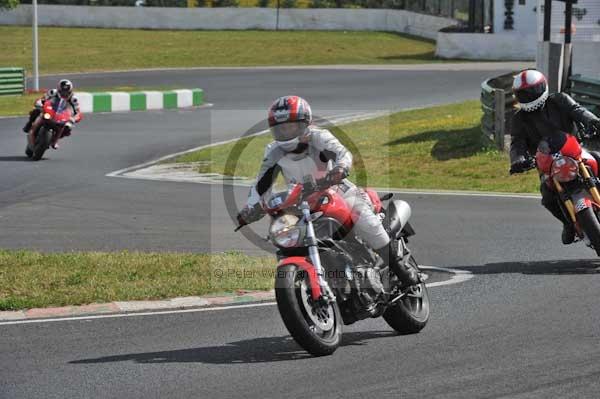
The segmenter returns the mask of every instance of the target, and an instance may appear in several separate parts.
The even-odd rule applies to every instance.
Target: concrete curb
[[[248,291],[240,290],[235,293],[212,296],[204,296],[182,297],[164,300],[115,302],[100,304],[93,304],[78,306],[72,306],[48,308],[39,308],[20,311],[0,311],[0,321],[11,321],[63,317],[84,316],[155,311],[174,310],[231,305],[245,303],[251,303],[271,301],[275,298],[274,291]]]
[[[94,112],[112,112],[135,111],[186,108],[194,106],[200,106],[204,104],[204,93],[202,89],[187,89],[163,91],[116,92],[77,92],[76,95],[79,100],[81,111],[85,113]]]

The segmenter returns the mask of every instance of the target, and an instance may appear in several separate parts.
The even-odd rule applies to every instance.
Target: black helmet
[[[59,81],[59,83],[57,88],[59,96],[66,99],[70,98],[73,92],[73,85],[71,81],[67,79],[63,79]]]

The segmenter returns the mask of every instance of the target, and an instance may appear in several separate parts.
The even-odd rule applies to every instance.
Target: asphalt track
[[[599,264],[592,251],[580,244],[564,248],[559,242],[560,227],[542,209],[537,199],[413,194],[403,196],[414,208],[413,222],[418,234],[410,243],[420,263],[469,270],[476,275],[467,283],[431,288],[433,308],[431,322],[419,335],[395,336],[382,320],[370,320],[345,328],[344,345],[331,358],[308,358],[289,338],[273,306],[168,315],[0,326],[0,398],[126,397],[222,398],[237,397],[359,397],[538,398],[556,397],[597,398],[600,392]],[[292,75],[297,93],[306,96],[324,114],[410,107],[477,97],[479,81],[505,71],[374,71],[205,71],[158,73],[166,81],[169,74],[187,87],[198,86],[207,89],[207,100],[215,104],[212,109],[121,114],[90,115],[60,150],[39,163],[23,162],[24,136],[17,134],[23,120],[5,118],[0,129],[0,247],[41,249],[50,251],[80,249],[205,250],[217,251],[235,248],[258,252],[242,235],[232,233],[233,224],[223,206],[221,186],[127,180],[105,177],[106,173],[198,145],[231,138],[261,119],[259,112],[273,98],[285,91]],[[157,74],[142,72],[101,77],[103,84],[118,82],[145,84],[156,79]],[[243,198],[245,189],[235,189],[236,197]]]

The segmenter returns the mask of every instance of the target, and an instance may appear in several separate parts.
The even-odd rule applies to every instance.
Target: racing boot
[[[24,126],[22,130],[23,130],[24,133],[28,134],[31,129],[33,123],[30,121],[28,121],[25,126]]]
[[[563,223],[562,238],[562,243],[566,245],[573,243],[576,237],[576,232],[575,227],[571,221],[563,212],[559,204],[557,196],[549,190],[546,184],[542,183],[541,188],[542,200],[542,204],[552,215]]]
[[[565,223],[564,225],[563,223],[562,238],[562,243],[566,245],[573,243],[575,240],[576,232],[575,228],[572,223]]]
[[[382,248],[375,251],[383,260],[385,264],[389,265],[390,268],[399,279],[402,284],[402,288],[409,287],[421,283],[418,271],[411,265],[407,262],[405,262],[402,256],[398,254],[398,242],[395,240],[390,240],[390,243]]]
[[[30,131],[36,118],[40,115],[41,111],[40,109],[36,108],[30,112],[28,121],[24,127],[22,128],[23,132],[28,134]]]

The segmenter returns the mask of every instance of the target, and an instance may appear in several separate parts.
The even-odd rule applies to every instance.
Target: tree
[[[14,8],[18,6],[20,2],[20,0],[0,0],[0,9],[10,9]]]

